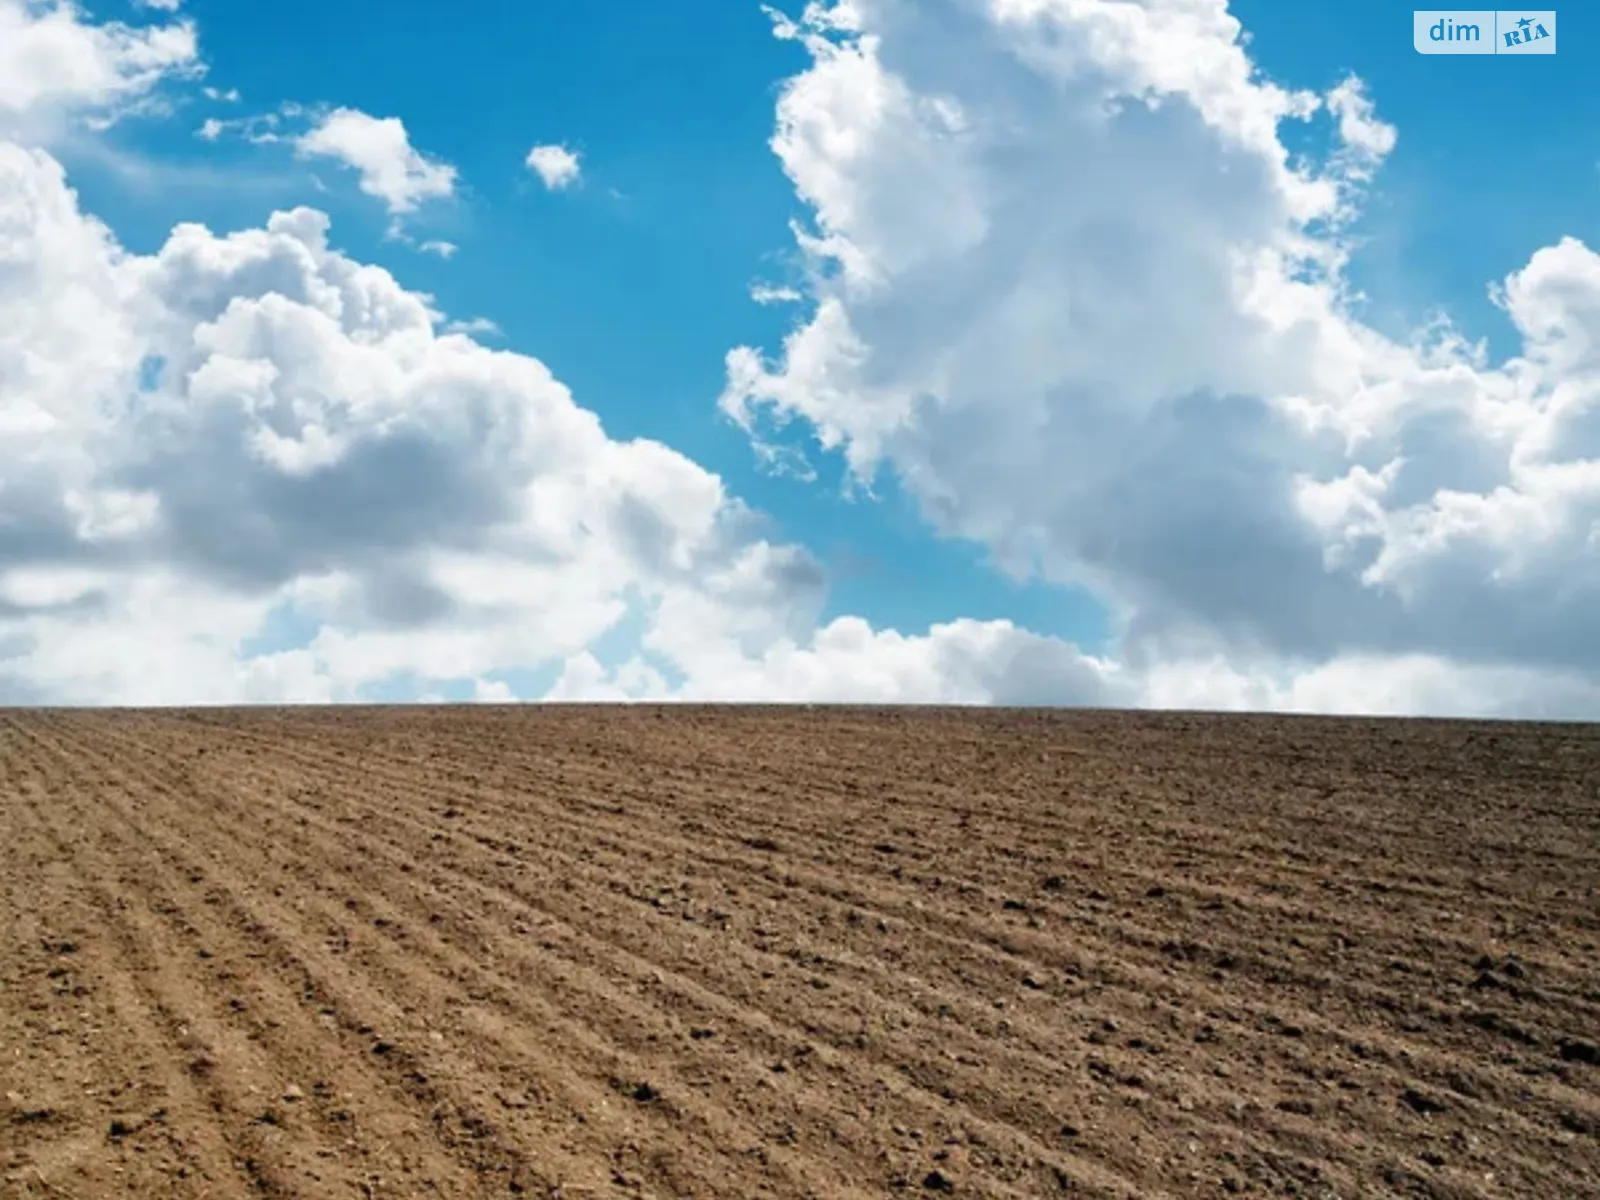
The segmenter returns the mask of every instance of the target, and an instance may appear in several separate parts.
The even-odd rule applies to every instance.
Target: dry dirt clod
[[[1574,1062],[1592,1065],[1600,1065],[1600,1045],[1587,1041],[1563,1039],[1559,1044],[1559,1057],[1566,1062]]]
[[[1441,1100],[1412,1086],[1404,1090],[1400,1096],[1401,1102],[1416,1113],[1426,1116],[1445,1112],[1448,1106]]]
[[[1558,1116],[1558,1121],[1565,1130],[1574,1134],[1585,1135],[1600,1133],[1600,1121],[1588,1117],[1574,1109],[1569,1108],[1561,1111]]]
[[[134,1115],[124,1114],[110,1120],[107,1127],[107,1135],[110,1140],[117,1141],[132,1135],[140,1130],[146,1123],[144,1118]]]

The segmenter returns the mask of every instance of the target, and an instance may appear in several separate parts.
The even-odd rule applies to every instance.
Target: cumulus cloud
[[[540,178],[544,185],[551,190],[561,190],[575,183],[581,175],[580,157],[578,153],[558,144],[545,144],[532,147],[525,159],[525,166]]]
[[[654,441],[614,441],[535,358],[482,347],[385,270],[354,261],[331,245],[327,217],[301,207],[231,235],[180,224],[154,254],[133,254],[81,207],[60,163],[45,151],[0,141],[0,227],[6,231],[7,271],[0,278],[0,612],[0,694],[10,701],[141,702],[346,699],[375,694],[439,694],[451,682],[486,700],[511,696],[504,673],[564,663],[559,689],[730,696],[811,695],[978,699],[1004,694],[1012,673],[987,664],[1036,647],[1022,631],[964,623],[914,638],[847,619],[817,629],[824,573],[804,549],[775,543],[715,475]],[[398,204],[421,196],[339,130],[372,133],[372,124],[335,118],[320,125],[329,146],[371,169]],[[603,667],[590,647],[628,618],[645,630],[621,667]]]
[[[327,218],[309,208],[276,214],[265,228],[224,235],[182,224],[152,256],[131,255],[77,205],[58,163],[42,152],[1,145],[0,226],[16,233],[0,300],[0,423],[7,431],[0,497],[0,593],[0,674],[11,693],[82,699],[247,698],[277,687],[298,696],[349,696],[389,678],[466,679],[575,655],[626,613],[632,595],[658,598],[729,571],[760,595],[767,574],[793,571],[801,551],[771,552],[717,478],[656,442],[614,442],[538,361],[440,330],[443,317],[381,269],[354,262],[329,246]],[[248,644],[276,621],[315,631],[295,645],[250,654]],[[77,330],[97,329],[87,348]]]
[[[731,352],[723,408],[772,454],[786,422],[841,456],[858,481],[892,470],[940,532],[985,543],[1008,570],[1091,588],[1114,608],[1121,662],[1148,678],[1152,698],[1365,708],[1408,704],[1488,711],[1510,692],[1535,707],[1540,680],[1581,709],[1600,675],[1600,385],[1592,369],[1600,334],[1600,258],[1574,239],[1536,250],[1496,293],[1524,341],[1520,355],[1496,365],[1444,325],[1400,343],[1366,326],[1350,311],[1340,231],[1396,138],[1356,78],[1321,96],[1282,87],[1260,75],[1223,0],[996,0],[852,0],[777,21],[777,34],[803,43],[813,63],[782,90],[773,147],[813,218],[797,235],[809,267],[810,314],[771,359],[749,347]],[[1322,164],[1293,160],[1279,132],[1285,122],[1332,121],[1338,149]]]
[[[425,201],[452,197],[455,191],[457,172],[455,166],[426,157],[412,146],[403,122],[397,117],[378,118],[356,109],[338,107],[322,117],[312,128],[294,139],[295,150],[304,157],[330,157],[359,172],[361,191],[381,200],[393,217],[412,213]]]
[[[262,227],[225,234],[184,223],[153,254],[134,254],[81,206],[59,161],[44,150],[0,139],[0,219],[8,267],[0,279],[0,697],[9,702],[142,703],[342,700],[377,695],[438,695],[451,683],[486,701],[514,695],[503,673],[563,663],[569,680],[587,663],[618,687],[707,679],[733,655],[833,653],[837,636],[813,637],[823,572],[802,548],[775,544],[717,477],[658,442],[613,440],[536,358],[486,348],[464,334],[496,331],[485,319],[455,324],[385,270],[350,259],[331,244],[328,218],[306,207],[276,214]],[[631,666],[602,668],[589,647],[620,622],[636,615],[646,628]],[[929,674],[903,662],[893,669],[912,699]]]
[[[615,701],[781,702],[979,705],[1128,705],[1139,694],[1112,664],[1087,657],[1069,643],[1021,630],[1008,621],[959,621],[934,626],[926,635],[905,635],[891,629],[876,629],[858,617],[843,617],[814,630],[801,643],[782,638],[755,653],[733,641],[700,632],[677,644],[687,630],[655,631],[649,641],[658,658],[683,676],[675,687],[647,657],[633,658],[608,671],[587,651],[568,658],[549,699]]]
[[[1105,700],[1107,668],[1063,644],[999,623],[958,622],[912,637],[846,617],[817,628],[824,572],[804,549],[774,543],[716,477],[658,442],[611,440],[538,361],[439,330],[440,316],[381,269],[353,262],[329,245],[327,218],[307,208],[276,215],[265,228],[223,236],[181,225],[155,255],[131,255],[77,205],[53,159],[8,147],[0,156],[3,224],[30,233],[18,261],[26,287],[0,292],[0,364],[27,364],[4,391],[7,463],[0,504],[13,518],[0,533],[0,693],[9,699],[136,702],[352,699],[399,679],[425,694],[442,682],[469,681],[475,699],[512,699],[510,685],[490,674],[561,663],[553,696],[922,701]],[[633,657],[607,669],[589,647],[630,614],[645,628]],[[104,334],[86,356],[71,321],[89,321]],[[274,625],[304,628],[293,645],[262,646]]]
[[[115,22],[96,25],[84,21],[77,6],[64,0],[0,0],[0,136],[39,136],[38,130],[63,117],[96,110],[104,121],[106,113],[149,93],[162,79],[177,74],[191,74],[199,69],[197,36],[193,25],[185,20],[141,28]]]

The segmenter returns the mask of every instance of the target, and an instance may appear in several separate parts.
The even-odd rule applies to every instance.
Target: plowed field
[[[1600,1197],[1600,729],[1593,727],[939,710],[466,707],[327,710],[0,712],[0,1192],[7,1196],[961,1196]]]

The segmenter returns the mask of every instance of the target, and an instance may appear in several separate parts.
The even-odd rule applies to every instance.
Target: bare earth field
[[[818,1196],[1600,1197],[1600,727],[942,710],[464,707],[458,708],[0,713],[0,1187],[4,1197]]]

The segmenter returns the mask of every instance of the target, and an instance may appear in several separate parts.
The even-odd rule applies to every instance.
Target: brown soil
[[[778,1196],[1600,1196],[1600,727],[931,710],[474,708],[0,713],[0,1195],[61,1197]]]

